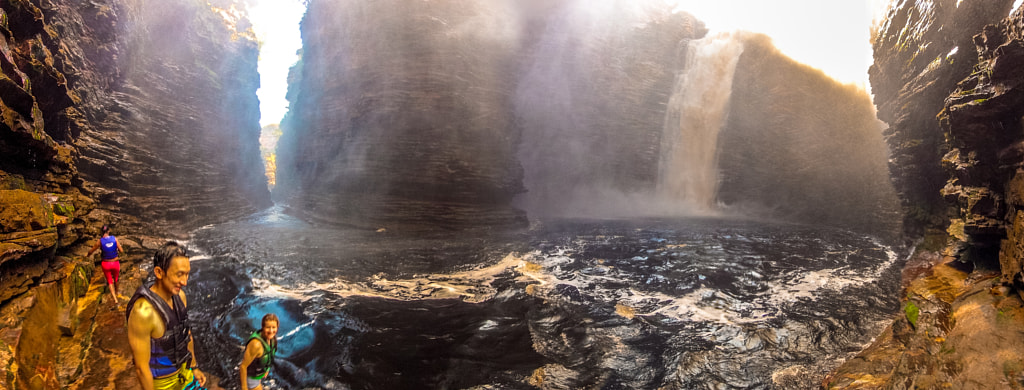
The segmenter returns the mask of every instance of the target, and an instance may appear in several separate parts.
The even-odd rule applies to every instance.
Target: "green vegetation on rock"
[[[905,304],[904,310],[906,317],[909,323],[916,329],[916,325],[919,315],[919,308],[910,300],[908,300],[906,306]]]
[[[88,264],[81,264],[76,266],[72,273],[71,278],[73,293],[78,297],[84,296],[88,291],[91,276],[94,266],[90,263]]]
[[[74,217],[75,208],[73,204],[67,203],[62,203],[58,202],[53,204],[53,207],[55,214],[67,217]]]

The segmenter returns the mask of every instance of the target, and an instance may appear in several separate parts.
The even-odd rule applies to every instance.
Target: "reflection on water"
[[[499,237],[395,237],[382,233],[311,226],[272,209],[245,220],[199,229],[190,244],[205,255],[193,259],[193,276],[187,291],[195,314],[197,351],[229,388],[235,386],[242,341],[255,329],[264,313],[273,312],[281,319],[279,364],[274,369],[272,388],[390,389],[395,388],[813,388],[828,370],[855,352],[879,331],[885,319],[897,310],[898,255],[868,237],[838,230],[719,219],[551,222],[522,234]]]

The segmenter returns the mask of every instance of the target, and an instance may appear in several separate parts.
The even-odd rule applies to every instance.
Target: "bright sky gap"
[[[248,9],[248,17],[261,44],[258,65],[261,87],[256,91],[260,102],[261,117],[260,126],[279,123],[287,111],[288,103],[285,97],[287,90],[287,77],[289,69],[299,59],[297,52],[302,46],[299,24],[305,11],[305,6],[298,0],[252,0]]]

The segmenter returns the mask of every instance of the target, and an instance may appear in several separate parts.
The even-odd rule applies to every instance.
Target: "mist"
[[[318,217],[374,226],[414,217],[428,224],[452,220],[451,215],[490,215],[488,221],[532,219],[748,214],[780,219],[832,223],[846,226],[853,218],[860,227],[873,224],[847,215],[876,217],[892,200],[885,164],[886,150],[872,110],[858,110],[851,116],[828,116],[843,105],[871,105],[865,89],[845,85],[814,69],[785,58],[765,35],[743,32],[710,34],[699,16],[680,11],[668,2],[502,1],[461,5],[430,3],[396,9],[385,3],[344,2],[340,5],[313,1],[302,25],[305,47],[288,94],[292,109],[282,124],[278,179],[291,195],[277,191],[278,199]],[[761,71],[756,59],[769,52],[774,69],[790,79],[773,78],[770,89],[753,81],[733,81]],[[816,122],[771,122],[772,110],[794,116],[822,118]],[[833,143],[862,153],[826,155]],[[736,104],[734,96],[763,95],[764,101]],[[779,145],[750,156],[750,145]],[[763,49],[747,55],[745,47],[752,42]],[[799,98],[790,98],[786,85],[794,85]],[[856,200],[835,199],[857,192]],[[849,207],[830,210],[835,203]]]

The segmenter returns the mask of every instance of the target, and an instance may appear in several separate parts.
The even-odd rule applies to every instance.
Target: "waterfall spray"
[[[678,75],[666,116],[661,145],[662,149],[659,169],[658,194],[665,201],[697,211],[711,210],[714,204],[719,181],[717,169],[718,151],[718,134],[727,119],[734,72],[740,55],[743,50],[742,41],[733,33],[722,33],[690,42],[687,48],[686,65]]]

